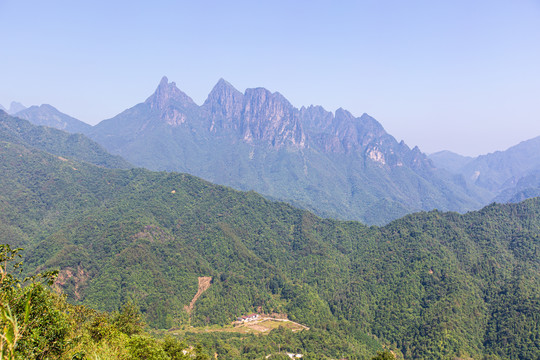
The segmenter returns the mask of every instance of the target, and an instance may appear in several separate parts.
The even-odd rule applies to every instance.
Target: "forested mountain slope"
[[[59,156],[66,157],[88,162],[100,166],[111,168],[129,168],[133,166],[119,156],[111,155],[98,144],[81,134],[70,134],[56,129],[43,126],[37,126],[32,124],[26,120],[11,116],[0,110],[0,141],[8,141],[14,143],[21,144],[48,152]]]
[[[381,343],[394,347],[408,358],[435,359],[461,357],[504,359],[534,359],[540,357],[540,198],[510,205],[492,205],[480,211],[463,215],[435,211],[410,215],[380,228],[321,218],[285,204],[271,202],[252,192],[241,192],[208,183],[190,175],[142,170],[111,170],[60,158],[23,145],[0,142],[0,241],[27,248],[27,265],[36,270],[61,269],[58,284],[67,293],[70,301],[108,310],[116,309],[129,299],[137,303],[152,326],[162,328],[185,325],[225,324],[248,312],[283,312],[318,331],[339,334],[341,341],[356,345],[347,349],[347,354],[365,355],[374,352],[373,335]],[[190,318],[184,309],[196,292],[198,276],[212,276],[212,285],[199,299]]]

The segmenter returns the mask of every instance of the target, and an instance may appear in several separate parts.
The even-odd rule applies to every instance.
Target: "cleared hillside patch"
[[[212,277],[198,277],[198,290],[188,306],[183,307],[189,315],[193,310],[195,304],[198,299],[211,285]]]

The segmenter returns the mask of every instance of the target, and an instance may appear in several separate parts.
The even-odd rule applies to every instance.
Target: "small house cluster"
[[[257,314],[250,314],[248,315],[242,316],[236,319],[241,322],[246,322],[253,321],[259,319],[259,315]]]
[[[303,357],[303,354],[287,353],[286,353],[289,358],[294,359],[299,359]]]

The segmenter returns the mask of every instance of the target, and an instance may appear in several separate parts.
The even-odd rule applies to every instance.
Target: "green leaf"
[[[25,310],[24,323],[28,323],[30,311],[31,303],[31,299],[32,298],[28,297],[25,307]]]

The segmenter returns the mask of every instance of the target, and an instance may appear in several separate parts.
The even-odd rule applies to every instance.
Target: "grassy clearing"
[[[276,329],[281,326],[287,329],[289,329],[293,331],[298,331],[307,329],[309,329],[304,326],[297,323],[286,320],[279,320],[267,319],[269,320],[264,320],[257,324],[255,324],[268,329],[268,331],[275,329]],[[248,328],[251,325],[247,325]]]
[[[262,320],[249,322],[237,325],[218,326],[218,325],[203,327],[189,327],[184,329],[171,331],[172,334],[180,334],[189,332],[194,333],[223,332],[239,333],[243,334],[254,333],[264,334],[280,327],[281,326],[287,329],[294,331],[309,330],[309,328],[297,323],[287,320],[265,319]]]

